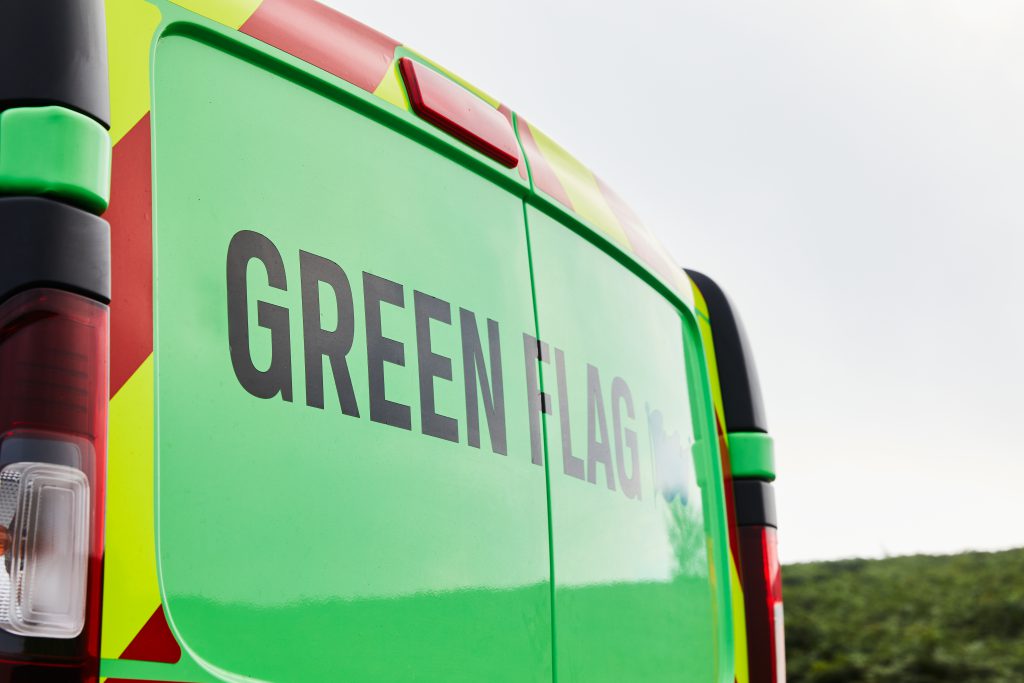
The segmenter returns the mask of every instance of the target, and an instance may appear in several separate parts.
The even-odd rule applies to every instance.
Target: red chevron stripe
[[[119,659],[171,663],[176,663],[181,659],[182,651],[167,623],[163,607],[160,605],[147,622],[119,657]]]
[[[371,93],[382,80],[392,62],[397,42],[381,33],[313,0],[265,0],[240,29],[244,33],[329,72]]]
[[[720,451],[726,508],[727,524],[729,532],[729,544],[737,565],[741,564],[740,546],[738,533],[731,468],[728,446],[721,418],[716,408],[715,413],[715,421]]]
[[[153,306],[151,149],[150,117],[147,113],[113,148],[110,207],[104,216],[111,224],[112,270],[110,394],[114,395],[153,350]]]

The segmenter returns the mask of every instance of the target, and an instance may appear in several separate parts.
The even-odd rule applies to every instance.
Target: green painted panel
[[[554,556],[556,670],[559,683],[607,681],[718,681],[732,676],[725,661],[730,655],[726,624],[722,559],[725,546],[721,483],[710,439],[709,402],[694,324],[627,269],[544,214],[531,208],[528,213],[539,335],[545,342],[540,363],[548,412],[544,419]]]
[[[172,628],[188,653],[217,678],[268,681],[551,681],[550,598],[545,471],[532,461],[521,334],[534,326],[522,202],[471,172],[346,107],[344,91],[331,100],[290,80],[286,67],[272,73],[218,47],[181,35],[164,35],[156,47],[154,82],[158,547],[161,585]],[[487,373],[490,385],[467,398],[466,357],[470,374]],[[506,445],[488,419],[486,396],[493,397],[491,415],[504,415]],[[479,447],[469,445],[470,414],[479,416]],[[489,346],[489,318],[501,356],[500,364]],[[497,391],[496,366],[502,368],[503,393]],[[369,389],[379,379],[384,392]]]

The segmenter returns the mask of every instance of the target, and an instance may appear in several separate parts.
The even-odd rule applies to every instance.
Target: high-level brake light
[[[519,146],[511,124],[505,116],[478,96],[431,68],[407,57],[402,57],[399,61],[400,70],[406,86],[412,108],[422,118],[509,168],[515,168],[519,162]]]

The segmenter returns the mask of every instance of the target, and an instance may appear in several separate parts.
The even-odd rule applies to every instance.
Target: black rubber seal
[[[110,113],[104,4],[102,0],[9,0],[0,3],[0,112],[12,107],[59,105],[90,116],[109,129]]]
[[[50,199],[31,197],[0,198],[0,302],[21,291],[36,287],[53,287],[79,293],[105,303],[110,302],[110,227],[105,220],[83,210]]]
[[[691,279],[695,282],[707,304],[722,396],[727,432],[768,432],[758,376],[752,353],[741,320],[724,291],[710,278],[696,271],[686,270]]]
[[[777,529],[777,520],[774,489],[771,483],[757,479],[734,479],[733,484],[734,498],[737,522],[737,526],[769,526]]]

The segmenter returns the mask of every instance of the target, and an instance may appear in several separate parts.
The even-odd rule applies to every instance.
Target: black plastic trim
[[[0,4],[0,110],[24,106],[59,105],[89,115],[109,129],[110,113],[104,0],[5,0]]]
[[[727,432],[768,432],[756,366],[741,319],[725,293],[712,279],[696,271],[685,271],[696,284],[707,304],[721,390]]]
[[[0,197],[0,303],[19,291],[42,286],[53,287],[80,293],[105,303],[110,302],[110,229],[107,221],[83,210],[49,199],[33,197]]]
[[[777,520],[774,489],[771,483],[756,479],[734,479],[733,486],[737,526],[769,526],[777,529]]]

